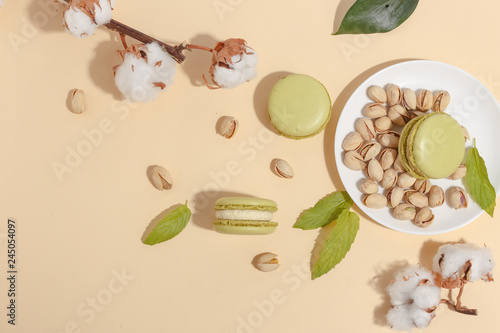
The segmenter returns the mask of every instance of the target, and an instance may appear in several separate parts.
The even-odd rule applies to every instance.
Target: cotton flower
[[[433,259],[433,270],[439,273],[442,280],[442,284],[444,288],[452,288],[461,287],[463,283],[476,281],[480,279],[487,281],[493,281],[492,272],[495,263],[492,256],[491,250],[485,247],[480,248],[472,244],[447,244],[440,246],[436,254]]]
[[[64,25],[66,29],[78,38],[82,38],[88,36],[93,35],[98,26],[106,24],[110,22],[112,17],[112,9],[114,8],[116,0],[70,0],[68,6],[64,12]]]
[[[209,71],[217,88],[234,88],[256,77],[257,73],[256,68],[258,58],[256,52],[251,48],[246,45],[246,41],[242,39],[229,39],[223,42],[219,42],[212,51],[212,63]]]
[[[149,102],[155,100],[160,91],[164,90],[173,83],[176,69],[176,62],[162,48],[158,43],[154,42],[146,45],[142,44],[132,45],[125,50],[119,52],[123,59],[123,63],[115,68],[115,84],[122,94],[131,102]]]
[[[389,295],[392,307],[386,316],[386,318],[393,329],[398,330],[410,331],[413,327],[422,328],[427,327],[434,316],[434,311],[440,302],[440,288],[435,285],[435,280],[432,272],[424,268],[417,266],[411,266],[397,273],[394,279],[387,288]]]

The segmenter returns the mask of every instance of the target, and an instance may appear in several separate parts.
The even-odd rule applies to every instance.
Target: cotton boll
[[[411,305],[407,304],[408,305],[397,306],[390,309],[386,316],[387,321],[391,327],[395,330],[402,331],[410,331],[414,328],[412,314],[412,310]]]
[[[422,267],[416,266],[410,266],[401,271],[397,273],[393,281],[387,288],[391,301],[391,305],[399,305],[409,303],[412,299],[412,294],[415,288],[419,285],[422,280],[428,280],[434,285],[434,278],[431,272],[426,269]]]
[[[106,24],[110,22],[112,17],[112,8],[114,8],[114,4],[109,1],[110,0],[99,0],[99,5],[95,5],[95,21],[98,25],[102,25]]]
[[[253,54],[243,53],[236,55],[231,58],[231,63],[227,63],[228,68],[223,66],[215,65],[213,72],[213,80],[222,88],[234,88],[246,82],[251,80],[257,76],[256,66],[257,62],[257,54],[249,48],[246,49]]]
[[[94,23],[90,17],[79,9],[78,8],[68,7],[64,13],[64,24],[67,30],[71,33],[78,38],[82,38],[88,36],[93,35],[98,25]]]
[[[122,94],[131,102],[150,102],[156,99],[160,91],[171,85],[174,82],[176,62],[156,43],[150,43],[140,49],[146,54],[145,58],[140,56],[132,52],[126,52],[123,63],[116,68],[115,77],[115,83]]]
[[[414,326],[421,329],[427,327],[430,323],[433,318],[433,313],[429,313],[424,310],[421,309],[414,305],[411,305],[409,310],[411,319]]]
[[[410,296],[413,300],[413,304],[419,308],[424,310],[427,309],[432,309],[433,307],[437,307],[440,303],[441,298],[440,297],[440,288],[436,286],[430,285],[422,285],[415,288]]]
[[[243,77],[239,71],[234,69],[222,67],[223,66],[215,66],[213,74],[213,79],[220,87],[229,89],[234,88],[244,83],[245,81]]]

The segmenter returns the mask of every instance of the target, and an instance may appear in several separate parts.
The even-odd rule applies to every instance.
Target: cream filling
[[[265,221],[271,221],[273,217],[273,213],[268,211],[250,210],[219,210],[215,212],[216,218],[222,220],[244,220]]]

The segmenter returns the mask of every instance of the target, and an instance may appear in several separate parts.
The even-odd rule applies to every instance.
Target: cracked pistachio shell
[[[73,89],[70,93],[70,103],[71,111],[76,114],[80,114],[86,111],[87,106],[86,103],[86,99],[84,91],[79,89]]]
[[[464,139],[465,141],[470,140],[470,135],[467,129],[463,126],[461,126],[464,136]]]
[[[431,91],[425,89],[421,89],[418,94],[417,97],[417,109],[424,112],[428,111],[432,108],[433,104],[433,96]]]
[[[395,218],[401,220],[413,220],[415,217],[416,213],[416,209],[413,205],[405,203],[400,203],[402,204],[399,204],[395,207],[394,208],[392,213]]]
[[[416,96],[415,92],[411,89],[408,88],[404,88],[402,94],[402,98],[401,103],[405,108],[405,109],[409,111],[417,109],[416,108]]]
[[[358,152],[354,151],[349,151],[345,153],[344,158],[344,163],[349,169],[357,171],[361,170],[366,168],[366,164],[363,159],[363,158]]]
[[[466,165],[462,163],[448,178],[452,180],[457,180],[462,178],[466,175],[467,171]]]
[[[400,204],[403,199],[404,195],[404,190],[400,187],[396,186],[389,189],[386,196],[387,198],[389,208],[393,208]]]
[[[392,187],[396,184],[398,176],[397,177],[397,172],[393,169],[386,169],[384,173],[381,182],[380,180],[380,184],[384,189],[388,189]]]
[[[425,194],[427,194],[430,190],[432,186],[431,182],[430,180],[418,179],[417,179],[414,184],[414,186],[415,190],[419,191]]]
[[[468,204],[467,194],[463,188],[455,186],[456,187],[452,187],[449,191],[449,202],[450,206],[456,210],[462,208],[467,208]]]
[[[446,109],[449,104],[450,100],[450,94],[446,91],[437,91],[433,96],[433,105],[432,109],[437,112],[442,112]]]
[[[398,155],[394,161],[393,166],[393,167],[397,172],[402,173],[406,172],[400,158],[400,155]]]
[[[392,167],[398,155],[397,150],[393,148],[386,148],[381,151],[378,159],[381,165],[383,170],[386,170]]]
[[[378,86],[370,86],[367,93],[369,98],[373,101],[377,103],[386,103],[387,99],[387,96],[385,91],[382,87]]]
[[[363,143],[363,139],[359,133],[357,132],[350,132],[345,138],[342,144],[342,148],[346,151],[356,150],[361,147],[362,143]]]
[[[426,112],[418,111],[413,111],[412,113],[411,111],[410,118],[411,119],[413,119],[419,116],[426,114]]]
[[[265,252],[267,253],[262,253],[254,257],[253,263],[255,268],[256,268],[260,271],[265,272],[270,272],[275,270],[280,266],[278,262],[277,255],[273,253]]]
[[[420,208],[424,207],[428,205],[428,199],[426,195],[419,191],[413,191],[411,190],[404,193],[404,200],[405,202],[413,205]]]
[[[397,185],[400,187],[405,188],[409,188],[413,186],[417,179],[407,172],[403,172],[398,178]]]
[[[374,122],[374,127],[376,132],[380,134],[388,132],[393,126],[393,124],[390,118],[386,116],[381,116],[383,117],[377,118]]]
[[[360,186],[361,191],[366,194],[370,194],[377,193],[378,191],[378,185],[373,180],[365,178],[361,181]]]
[[[386,147],[393,148],[398,148],[399,141],[400,135],[399,133],[393,131],[389,131],[386,133],[380,134],[377,138],[380,144]]]
[[[398,104],[390,107],[387,114],[388,116],[395,125],[400,126],[404,126],[410,119],[410,115],[406,109],[401,105]]]
[[[282,159],[276,159],[274,160],[273,161],[273,168],[276,174],[281,177],[283,178],[290,179],[294,177],[294,173],[292,168],[291,167],[288,162]]]
[[[444,190],[440,187],[436,185],[433,185],[430,190],[428,194],[429,200],[429,205],[432,209],[433,208],[440,206],[444,203],[445,199],[445,197]]]
[[[401,90],[399,86],[394,84],[388,84],[386,87],[387,101],[387,105],[392,106],[398,104],[401,102],[402,95]]]
[[[366,173],[368,177],[369,178],[379,183],[382,179],[384,174],[384,170],[382,168],[380,164],[377,159],[373,159],[369,161],[367,168]]]
[[[381,146],[378,142],[372,141],[368,142],[367,142],[361,146],[361,147],[358,151],[361,156],[363,157],[364,161],[366,161],[370,160],[378,155],[381,150]]]
[[[426,206],[421,209],[417,212],[415,216],[414,223],[417,226],[422,228],[426,228],[433,224],[434,216],[431,209],[430,208]]]
[[[369,208],[376,209],[381,209],[387,206],[387,200],[385,196],[381,194],[377,193],[373,193],[375,194],[370,194],[365,196],[362,200],[363,204]]]
[[[375,119],[387,115],[387,110],[383,104],[379,103],[371,103],[366,105],[363,109],[363,115],[369,118]]]
[[[236,118],[229,116],[224,116],[219,119],[217,130],[217,133],[224,137],[228,139],[234,136],[237,131],[239,123],[238,122]]]
[[[169,190],[172,188],[173,184],[173,180],[171,175],[167,169],[161,166],[154,166],[151,170],[151,180],[155,188],[161,191],[165,190]]]
[[[356,121],[355,126],[356,131],[358,132],[365,141],[369,141],[375,138],[376,133],[374,127],[373,121],[371,119],[367,118],[361,118]]]

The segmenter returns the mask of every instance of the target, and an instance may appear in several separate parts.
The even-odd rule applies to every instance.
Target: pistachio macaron
[[[215,203],[215,219],[213,223],[213,229],[218,232],[228,234],[247,234],[256,235],[269,234],[275,231],[278,224],[277,222],[272,222],[273,217],[273,213],[277,211],[277,203],[271,200],[253,197],[226,197],[218,199]]]
[[[326,89],[321,82],[310,76],[302,74],[290,74],[280,79],[273,87],[270,94],[268,102],[268,112],[270,120],[277,132],[285,137],[298,140],[311,137],[320,133],[324,129],[330,118],[331,114],[331,99]]]
[[[401,161],[405,169],[414,177],[421,179],[439,179],[448,177],[458,168],[464,159],[465,151],[465,143],[461,126],[454,118],[447,114],[440,112],[434,112],[418,116],[406,124],[402,131],[398,147]]]

